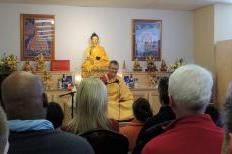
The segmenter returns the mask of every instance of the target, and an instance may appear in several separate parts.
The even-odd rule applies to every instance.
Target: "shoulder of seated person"
[[[120,83],[121,82],[123,81],[122,77],[121,77],[117,75],[116,77],[117,81],[118,79]]]

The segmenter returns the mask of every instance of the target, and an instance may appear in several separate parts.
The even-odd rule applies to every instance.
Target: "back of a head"
[[[232,81],[229,85],[227,92],[227,96],[225,100],[224,106],[224,110],[223,114],[224,118],[224,128],[225,132],[224,135],[225,133],[223,148],[223,154],[231,153],[232,151],[232,142],[229,141],[232,139],[232,136],[228,134],[232,134]]]
[[[138,98],[133,104],[133,112],[136,119],[140,121],[145,122],[150,116],[151,118],[153,114],[152,113],[152,112],[149,101],[147,99],[143,98]]]
[[[127,154],[128,152],[128,139],[123,135],[113,131],[101,129],[98,129],[89,131],[79,135],[81,136],[87,139],[87,140],[92,146],[95,152],[95,154]]]
[[[77,112],[78,126],[78,130],[79,132],[84,131],[86,131],[86,129],[91,129],[100,127],[104,128],[106,124],[105,124],[107,120],[106,114],[107,108],[107,91],[106,87],[103,82],[99,79],[95,78],[87,78],[83,80],[82,81],[78,89],[79,91],[77,94],[76,100]]]
[[[158,91],[159,91],[159,95],[160,103],[163,105],[167,105],[169,104],[169,100],[168,87],[169,78],[167,77],[162,77],[159,82]]]
[[[179,68],[172,74],[171,75],[169,79],[169,93],[176,105],[184,111],[191,112],[191,111],[203,113],[210,100],[212,91],[213,81],[211,73],[207,70],[197,65],[191,64],[187,65],[186,65]]]
[[[61,107],[58,103],[52,102],[51,101],[48,105],[47,110],[47,115],[46,119],[53,123],[54,128],[57,128],[61,126],[63,121],[64,115],[63,111]]]
[[[4,112],[1,106],[0,107],[0,152],[1,154],[5,154],[6,153],[8,149],[7,145],[8,141],[9,130],[7,124],[7,120]]]
[[[19,119],[23,120],[30,119],[38,119],[45,118],[46,114],[45,104],[46,102],[46,96],[44,93],[43,86],[41,80],[36,76],[30,73],[26,72],[14,72],[5,79],[2,84],[2,100],[9,120]]]
[[[222,127],[221,115],[218,109],[212,105],[208,105],[205,111],[205,113],[210,115],[211,119],[213,120],[216,125]]]

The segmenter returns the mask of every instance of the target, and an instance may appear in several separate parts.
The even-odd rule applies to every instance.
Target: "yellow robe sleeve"
[[[119,83],[112,83],[107,85],[108,95],[108,117],[113,119],[120,120],[127,120],[133,118],[132,103],[133,105],[133,96],[129,89],[126,85],[124,81],[119,77],[117,77]]]

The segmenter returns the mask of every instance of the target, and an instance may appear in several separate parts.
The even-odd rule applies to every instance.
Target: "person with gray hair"
[[[230,82],[228,87],[226,101],[225,99],[224,110],[224,128],[225,132],[223,145],[222,152],[222,154],[231,154],[232,152],[232,82]]]
[[[223,130],[215,125],[210,116],[204,113],[205,110],[210,100],[212,91],[213,81],[211,73],[207,70],[197,65],[189,64],[179,68],[170,76],[169,81],[169,87],[170,105],[172,109],[176,115],[177,120],[170,125],[164,133],[152,139],[143,149],[142,154],[148,154],[152,153],[161,154],[165,153],[166,154],[218,154],[221,152],[221,148],[223,139]]]
[[[7,154],[9,147],[8,137],[9,133],[9,129],[8,129],[6,116],[1,106],[0,107],[0,153],[3,154]]]
[[[15,72],[10,75],[3,81],[2,86],[2,99],[7,115],[8,121],[8,125],[10,130],[9,143],[10,143],[9,154],[49,154],[53,153],[58,154],[79,154],[94,153],[92,148],[87,141],[80,137],[75,135],[63,132],[59,130],[55,130],[54,127],[50,121],[46,120],[46,112],[48,103],[46,94],[44,90],[43,85],[40,79],[36,76],[28,72]]]

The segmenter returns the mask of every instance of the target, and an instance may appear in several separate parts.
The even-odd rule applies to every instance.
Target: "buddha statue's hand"
[[[96,60],[101,60],[101,58],[102,57],[96,56]]]

